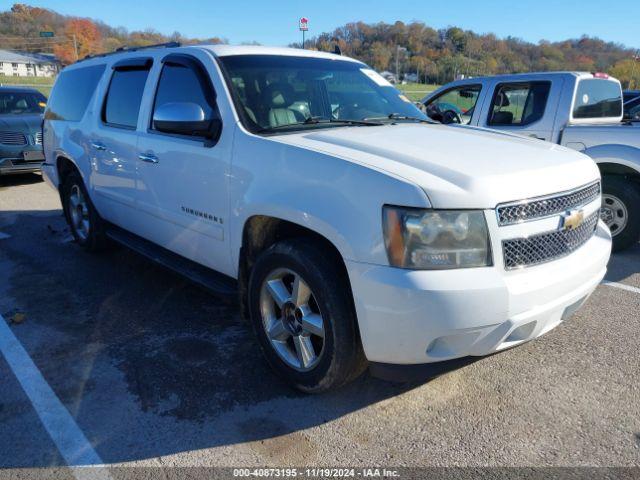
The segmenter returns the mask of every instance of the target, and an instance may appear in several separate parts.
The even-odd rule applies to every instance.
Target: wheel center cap
[[[301,324],[299,320],[298,310],[292,302],[288,302],[283,305],[282,312],[284,323],[287,329],[294,334],[298,335],[301,331]]]
[[[601,217],[607,224],[612,222],[614,217],[612,210],[609,208],[605,208],[601,209]]]

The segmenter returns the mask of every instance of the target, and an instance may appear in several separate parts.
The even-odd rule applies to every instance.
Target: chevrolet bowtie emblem
[[[569,211],[561,215],[561,230],[573,230],[579,227],[583,223],[584,219],[584,212],[581,210],[575,210]]]

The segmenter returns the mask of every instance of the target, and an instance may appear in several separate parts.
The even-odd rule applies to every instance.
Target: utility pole
[[[395,67],[396,73],[396,82],[399,82],[399,55],[401,51],[407,52],[406,51],[408,50],[404,47],[400,47],[399,45],[396,45],[396,69]]]
[[[73,34],[73,40],[75,55],[75,57],[76,63],[79,59],[77,42],[77,39],[75,34]]]

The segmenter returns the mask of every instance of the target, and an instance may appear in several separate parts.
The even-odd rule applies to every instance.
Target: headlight
[[[445,269],[490,266],[492,261],[487,225],[482,211],[425,210],[412,208],[404,208],[385,206],[383,210],[383,225],[385,244],[390,264],[397,267],[412,269]]]

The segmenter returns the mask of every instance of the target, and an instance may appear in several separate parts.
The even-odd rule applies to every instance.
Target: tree
[[[101,36],[100,32],[95,23],[88,19],[75,18],[68,21],[65,27],[64,34],[70,41],[54,46],[54,52],[63,64],[68,64],[86,56],[100,52],[102,47]]]
[[[307,47],[325,51],[333,51],[335,44],[340,44],[343,53],[369,64],[377,70],[394,70],[396,46],[407,48],[407,56],[401,58],[401,73],[405,73],[404,67],[427,77],[429,81],[441,82],[450,80],[457,74],[479,75],[536,71],[569,70],[605,71],[610,69],[618,62],[630,58],[633,52],[622,45],[587,36],[554,43],[542,41],[538,44],[529,43],[515,37],[498,38],[493,34],[478,34],[453,26],[437,31],[420,22],[405,23],[401,22],[366,24],[362,22],[355,22],[337,28],[332,32],[324,33],[307,41]]]
[[[377,71],[386,70],[390,68],[390,63],[394,54],[393,50],[390,45],[380,42],[374,42],[370,48],[370,52],[371,58],[369,62]]]
[[[624,88],[632,89],[636,89],[640,88],[640,58],[637,56],[617,62],[609,71],[611,75],[620,80]]]

